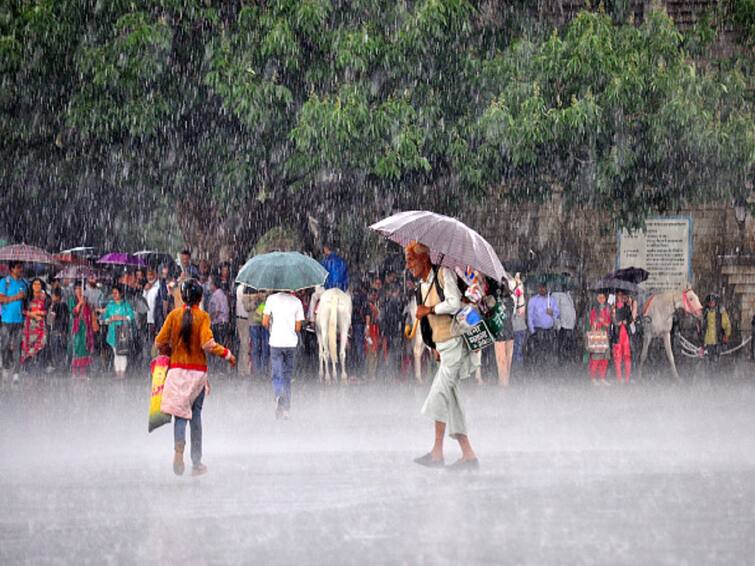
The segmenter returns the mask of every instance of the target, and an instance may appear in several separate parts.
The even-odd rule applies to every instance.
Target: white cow
[[[346,367],[346,350],[352,315],[352,300],[350,295],[337,288],[333,288],[322,292],[318,289],[312,297],[313,304],[319,295],[314,316],[318,342],[319,360],[319,379],[321,383],[324,376],[327,383],[331,382],[331,363],[333,376],[337,380],[337,362],[340,358],[342,382],[348,382]],[[340,335],[340,352],[337,351],[337,339]]]

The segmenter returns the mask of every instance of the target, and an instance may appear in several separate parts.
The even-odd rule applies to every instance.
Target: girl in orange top
[[[207,376],[207,353],[222,357],[234,367],[236,359],[229,349],[215,342],[210,326],[210,319],[207,313],[199,309],[203,291],[201,286],[194,278],[181,283],[181,297],[185,304],[169,313],[161,330],[155,340],[155,345],[162,354],[170,356],[170,368],[167,374],[162,395],[161,411],[174,416],[174,436],[175,450],[173,468],[176,475],[182,475],[184,471],[183,455],[186,436],[186,423],[190,420],[191,436],[191,455],[193,466],[192,475],[203,475],[208,469],[202,462],[202,436],[201,413],[205,394],[210,394],[210,386]]]

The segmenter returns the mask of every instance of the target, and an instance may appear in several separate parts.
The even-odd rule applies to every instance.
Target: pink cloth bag
[[[161,412],[185,419],[192,419],[192,404],[206,386],[208,382],[207,372],[180,368],[170,368],[167,374],[162,395],[162,399],[160,408]]]

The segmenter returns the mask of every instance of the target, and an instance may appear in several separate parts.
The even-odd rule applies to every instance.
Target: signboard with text
[[[483,349],[493,344],[494,343],[494,339],[487,326],[484,320],[481,322],[470,329],[470,330],[463,334],[463,338],[471,351],[475,352]]]
[[[618,257],[618,268],[639,267],[649,271],[649,279],[640,286],[649,290],[658,292],[682,289],[690,282],[692,276],[691,267],[692,243],[692,222],[690,218],[677,217],[673,218],[655,218],[647,221],[645,231],[638,231],[630,235],[625,229],[619,234]]]

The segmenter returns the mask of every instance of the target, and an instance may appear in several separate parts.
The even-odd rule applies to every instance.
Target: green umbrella
[[[259,290],[280,291],[296,291],[307,288],[323,285],[328,275],[327,271],[315,260],[298,252],[273,252],[253,257],[241,268],[235,281]]]

